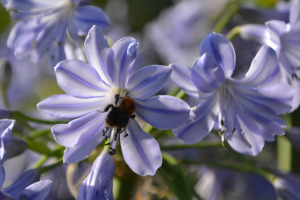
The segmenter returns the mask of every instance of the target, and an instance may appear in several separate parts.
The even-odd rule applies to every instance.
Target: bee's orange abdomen
[[[128,115],[131,115],[135,110],[135,105],[134,101],[130,98],[128,97],[124,97],[122,105],[119,105],[123,107],[120,109],[124,110],[122,111]]]

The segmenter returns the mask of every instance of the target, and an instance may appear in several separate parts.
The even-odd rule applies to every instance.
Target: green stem
[[[226,36],[229,40],[231,40],[237,35],[241,32],[241,27],[239,26],[237,26],[235,27],[228,32]]]
[[[165,146],[161,147],[161,150],[180,150],[194,148],[207,148],[218,147],[222,147],[222,144],[220,143],[197,143],[199,144],[189,145],[179,145]]]
[[[39,168],[42,174],[43,173],[44,173],[62,164],[63,164],[63,159],[62,158],[55,163],[51,165],[45,166],[43,166],[39,167]]]
[[[51,131],[50,129],[44,129],[42,130],[37,130],[33,131],[27,136],[23,137],[23,139],[28,140],[32,140],[38,137],[46,135],[52,132]]]
[[[228,6],[225,13],[221,16],[219,20],[215,26],[213,30],[215,31],[213,32],[220,33],[232,17],[238,10],[238,8],[237,4],[233,4],[229,6]]]
[[[42,166],[42,164],[46,162],[49,157],[48,155],[43,155],[33,166],[33,168],[38,168]]]
[[[180,99],[184,99],[186,97],[186,93],[182,90],[181,90],[176,94],[175,98],[176,97]]]
[[[247,159],[241,154],[232,149],[230,145],[226,142],[225,141],[225,145],[230,152],[237,158],[244,163],[249,167],[251,168],[255,168],[255,166],[252,162]]]
[[[152,125],[147,124],[143,127],[143,131],[144,131],[148,133],[149,133],[154,130],[154,127],[150,126]]]
[[[180,91],[180,88],[176,85],[174,84],[170,90],[168,91],[167,95],[174,96]]]
[[[13,111],[13,118],[17,120],[25,120],[31,122],[46,124],[63,124],[68,122],[58,121],[52,121],[42,120],[31,117],[28,116],[17,111]]]

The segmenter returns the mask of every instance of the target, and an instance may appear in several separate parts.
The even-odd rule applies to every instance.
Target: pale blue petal
[[[6,146],[8,142],[11,135],[11,132],[15,123],[15,120],[2,119],[1,121],[0,119],[0,133],[1,141],[0,148],[0,161],[2,164],[5,154],[6,150]]]
[[[113,82],[117,87],[125,89],[127,83],[134,63],[135,62],[137,49],[139,42],[133,38],[127,37],[128,38],[123,38],[119,40],[115,43],[113,45],[111,51],[109,51],[107,63],[107,68],[110,76]]]
[[[272,41],[271,40],[271,36],[268,29],[265,25],[253,24],[247,24],[241,26],[241,30],[240,34],[242,38],[246,39],[253,40],[262,44],[269,45],[274,42]]]
[[[276,52],[270,47],[264,45],[259,51],[253,60],[249,69],[245,76],[240,79],[229,79],[232,81],[236,84],[240,86],[251,87],[255,87],[260,85],[264,83],[271,75],[276,66],[277,60]]]
[[[81,146],[88,142],[89,140],[97,134],[101,134],[102,136],[102,130],[104,129],[104,125],[106,117],[108,113],[100,113],[99,111],[95,111],[87,115],[74,120],[73,120],[67,124],[60,124],[53,126],[51,130],[58,144],[67,147]],[[103,140],[104,139],[104,135],[102,139]]]
[[[128,125],[126,129],[128,136],[124,138],[124,134],[121,135],[121,141],[122,153],[125,161],[132,170],[139,175],[144,176],[149,175],[153,176],[158,168],[162,165],[162,157],[159,145],[157,141],[153,137],[142,130],[135,120],[130,120]]]
[[[267,87],[255,89],[250,89],[236,86],[235,88],[237,93],[248,98],[249,99],[253,101],[268,107],[272,109],[276,112],[277,115],[285,113],[289,111],[292,107],[292,102],[295,90],[290,86],[285,84],[281,84],[279,83],[269,87]]]
[[[299,107],[300,103],[300,81],[296,79],[292,79],[290,82],[290,85],[295,89],[293,100],[291,106],[292,104],[292,107],[290,111],[289,111],[290,113],[297,109]]]
[[[88,63],[96,69],[103,81],[107,83],[107,84],[111,84],[112,83],[107,70],[107,56],[110,49],[106,38],[99,28],[97,26],[93,26],[90,30],[86,38],[85,43],[85,51],[88,62]]]
[[[32,169],[27,171],[24,174],[16,180],[13,184],[6,188],[4,188],[4,191],[9,194],[15,199],[19,199],[21,196],[21,195],[25,188],[34,183],[40,180],[40,171],[37,169]]]
[[[163,130],[176,128],[186,123],[189,118],[190,108],[187,103],[177,98],[171,96],[164,95],[151,97],[143,100],[138,100],[134,99],[135,105],[135,111],[138,115],[143,120],[151,125],[156,128],[163,129]]]
[[[212,33],[211,33],[202,40],[200,47],[200,56],[201,56],[205,53],[206,53],[213,57],[218,64],[223,68],[225,75],[226,78],[232,77],[231,76],[235,68],[235,66],[236,58],[234,49],[230,41],[224,36],[220,34]]]
[[[243,112],[245,112],[250,116],[268,129],[276,135],[282,135],[284,134],[284,130],[282,129],[286,127],[286,122],[279,117],[278,117],[275,111],[268,107],[264,105],[255,102],[243,96],[237,95],[236,97],[240,104],[243,109],[244,109]]]
[[[105,12],[101,9],[97,7],[89,5],[85,6],[80,6],[76,8],[73,14],[71,21],[69,23],[69,27],[71,22],[74,28],[72,30],[75,32],[71,32],[72,35],[85,36],[87,35],[89,31],[93,26],[94,25],[96,25],[99,29],[104,30],[108,28],[110,24],[110,21],[108,17]]]
[[[210,93],[204,93],[200,91],[199,90],[194,84],[191,77],[192,72],[190,67],[184,65],[178,64],[172,64],[170,65],[172,68],[172,72],[171,77],[174,83],[187,94],[193,97],[198,98],[206,98],[210,96],[212,94]]]
[[[298,0],[293,0],[291,1],[290,10],[289,21],[291,25],[291,27],[297,26],[298,25],[299,27],[300,17],[300,1]]]
[[[96,110],[103,111],[104,107],[108,104],[106,98],[96,98],[82,99],[73,97],[65,94],[60,94],[62,95],[54,95],[45,99],[38,104],[37,105],[38,109],[39,109],[45,113],[46,113],[55,117],[72,118],[79,117],[87,114],[91,112]]]
[[[151,65],[140,69],[132,76],[128,82],[126,87],[129,92],[130,96],[131,96],[135,99],[143,99],[155,94],[157,92],[166,84],[169,78],[172,71],[171,67],[155,65]]]
[[[193,110],[196,116],[195,120],[194,122],[179,128],[173,129],[174,134],[180,139],[184,141],[184,143],[189,144],[194,144],[202,140],[212,129],[216,120],[218,112],[219,112],[219,108],[217,104],[218,97],[217,95],[213,95],[201,104],[197,106],[195,110]]]
[[[44,200],[45,198],[48,194],[51,188],[52,184],[52,182],[48,180],[43,180],[45,181],[40,181],[33,184],[29,186],[24,190],[22,194],[21,199],[25,198],[25,200],[27,196],[28,200]]]
[[[205,52],[202,56],[195,60],[192,67],[192,80],[196,87],[201,91],[205,93],[209,93],[213,92],[219,88],[224,82],[225,84],[225,75],[223,70],[213,57],[206,53]]]
[[[104,83],[99,75],[95,69],[90,65],[82,61],[78,60],[67,60],[59,63],[55,68],[56,75],[58,84],[68,95],[79,98],[88,98],[105,96],[110,91],[111,87]]]
[[[266,24],[269,30],[269,32],[271,36],[271,38],[275,43],[280,44],[280,37],[285,31],[286,33],[287,28],[285,22],[276,20],[272,20],[267,22],[266,23]]]
[[[300,64],[300,36],[299,38],[300,33],[300,29],[298,30],[291,30],[290,32],[282,34],[281,38],[281,42],[282,46],[280,53],[283,54],[289,63],[295,68],[299,68]]]

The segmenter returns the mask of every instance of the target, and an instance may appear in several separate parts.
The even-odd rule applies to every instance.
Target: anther
[[[232,132],[232,134],[235,132],[236,128],[234,128]]]
[[[33,40],[31,43],[32,47],[36,42],[36,40]]]
[[[106,143],[105,146],[110,145],[110,141],[109,143]]]
[[[127,133],[123,136],[126,137],[130,134]]]
[[[221,123],[221,125],[224,126],[224,122],[222,118]]]
[[[116,94],[115,97],[116,101],[115,99],[115,106],[118,102],[119,98],[119,94]]]
[[[294,72],[292,75],[292,79],[296,78],[294,79],[299,80],[300,80],[300,79]]]

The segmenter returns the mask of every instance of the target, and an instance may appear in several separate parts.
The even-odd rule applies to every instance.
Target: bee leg
[[[115,105],[117,105],[119,98],[119,94],[116,94],[115,97]]]
[[[135,115],[131,115],[130,117],[131,119],[135,119],[136,116]]]
[[[112,155],[116,154],[116,150],[112,148],[110,148],[109,154]]]
[[[107,125],[103,131],[103,136],[105,136],[108,130],[108,129]]]

